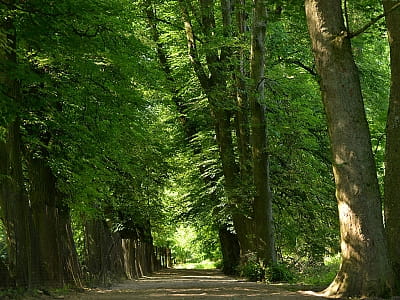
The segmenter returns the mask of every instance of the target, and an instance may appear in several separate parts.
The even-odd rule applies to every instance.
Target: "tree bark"
[[[321,87],[323,101],[328,121],[328,128],[333,157],[333,169],[336,185],[336,196],[338,203],[341,238],[342,261],[340,269],[332,284],[325,290],[325,295],[334,295],[342,297],[359,296],[365,297],[374,296],[388,296],[392,285],[391,273],[385,243],[381,206],[381,202],[374,159],[371,148],[370,134],[365,114],[359,79],[359,74],[353,58],[350,40],[346,34],[340,0],[306,0],[305,4],[308,26]]]
[[[50,169],[46,166],[42,158],[35,158],[31,157],[29,160],[30,190],[30,197],[32,216],[36,235],[35,239],[38,245],[38,250],[36,256],[39,257],[40,265],[40,270],[41,284],[45,286],[61,287],[63,284],[63,274],[60,253],[57,240],[58,239],[57,214],[55,199],[55,181]]]
[[[24,186],[24,182],[22,173],[19,124],[18,121],[14,121],[9,127],[5,143],[0,141],[0,172],[1,176],[0,187],[0,204],[3,223],[7,234],[9,265],[10,276],[17,286],[26,287],[39,283],[33,258],[34,249],[32,249],[32,231],[33,229],[28,200]]]
[[[400,73],[400,7],[393,11],[389,12],[394,5],[398,4],[398,1],[390,0],[383,0],[383,4],[386,15],[386,24],[388,32],[390,51],[391,81],[390,89],[389,104],[386,129],[385,166],[384,197],[384,206],[386,230],[388,246],[388,251],[397,285],[396,290],[400,291],[400,241],[397,236],[400,231],[400,201],[398,187],[400,180],[400,87],[399,83]]]
[[[57,212],[58,220],[57,224],[58,228],[58,244],[59,250],[61,257],[61,261],[63,268],[63,279],[64,283],[71,284],[77,287],[83,287],[82,280],[83,276],[80,264],[78,258],[75,242],[73,238],[73,235],[71,223],[70,210],[68,206],[63,203],[64,196],[61,192],[57,191]],[[117,261],[114,262],[116,265]]]
[[[24,287],[33,285],[32,283],[38,281],[35,275],[34,263],[32,259],[32,246],[31,248],[32,229],[27,195],[25,190],[21,158],[21,140],[18,116],[6,116],[13,121],[8,126],[5,141],[0,141],[0,200],[1,216],[7,235],[9,264],[8,265],[11,279],[15,285]],[[11,112],[17,111],[20,100],[20,96],[19,85],[16,79],[11,76],[15,69],[17,63],[16,52],[16,32],[11,14],[3,17],[0,23],[0,91],[2,97],[8,98]],[[13,0],[5,4],[14,5]]]
[[[251,132],[253,171],[253,177],[255,190],[254,203],[254,214],[257,254],[259,260],[265,265],[276,263],[272,213],[272,194],[270,188],[269,165],[269,159],[267,151],[266,106],[264,96],[265,43],[266,32],[267,12],[265,0],[254,0],[253,17],[253,23],[251,37],[250,76],[252,84],[249,96],[251,111]]]

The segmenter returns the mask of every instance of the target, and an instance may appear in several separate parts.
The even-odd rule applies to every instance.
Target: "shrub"
[[[265,279],[265,270],[258,262],[252,261],[248,261],[243,265],[239,267],[239,274],[244,277],[251,281],[260,281]]]
[[[293,273],[286,265],[277,263],[279,264],[274,264],[270,266],[268,266],[265,270],[265,277],[266,281],[271,282],[290,282],[294,280],[294,275]]]

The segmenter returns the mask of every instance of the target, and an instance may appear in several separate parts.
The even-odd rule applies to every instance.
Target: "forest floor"
[[[249,282],[242,279],[225,276],[219,270],[198,270],[176,269],[167,269],[155,273],[151,276],[145,277],[138,280],[125,281],[106,289],[92,289],[82,293],[64,296],[63,299],[76,300],[115,300],[138,299],[243,299],[247,298],[258,299],[313,299],[324,298],[303,290],[309,290],[310,286],[304,286],[285,284],[270,284]]]

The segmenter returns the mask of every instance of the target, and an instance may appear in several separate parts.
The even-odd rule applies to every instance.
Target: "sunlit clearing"
[[[179,269],[215,269],[217,263],[209,260],[204,260],[204,261],[197,263],[184,263],[175,265],[174,268]]]
[[[201,236],[199,236],[194,227],[189,224],[182,224],[177,227],[173,237],[172,244],[172,254],[174,261],[174,268],[197,269],[211,269],[215,268],[215,263],[208,259],[202,248],[201,240]]]

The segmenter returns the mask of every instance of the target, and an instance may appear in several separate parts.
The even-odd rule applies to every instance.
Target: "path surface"
[[[141,299],[244,299],[248,298],[255,299],[287,299],[291,300],[298,299],[324,299],[321,297],[313,296],[305,292],[297,291],[302,288],[297,286],[273,284],[275,285],[268,285],[261,283],[248,282],[243,280],[225,276],[219,270],[195,270],[169,269],[158,272],[151,276],[132,281],[125,281],[109,289],[97,289],[84,293],[65,297],[65,299],[74,300],[82,299],[95,300],[118,300]]]

